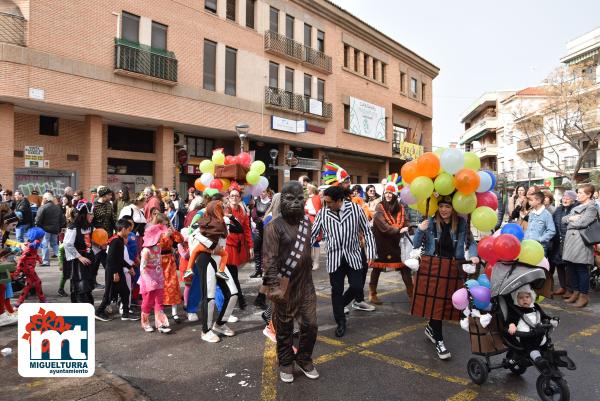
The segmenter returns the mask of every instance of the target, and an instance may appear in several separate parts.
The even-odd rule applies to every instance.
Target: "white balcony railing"
[[[461,135],[461,143],[465,143],[470,141],[470,139],[474,137],[478,134],[485,130],[490,130],[498,128],[499,122],[497,117],[487,117],[472,126]]]
[[[481,148],[472,150],[474,153],[481,158],[497,156],[498,154],[498,149],[497,145],[493,144],[495,145],[483,145]]]

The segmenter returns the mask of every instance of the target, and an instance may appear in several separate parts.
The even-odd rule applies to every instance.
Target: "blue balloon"
[[[478,280],[479,285],[489,288],[491,288],[491,284],[488,278],[485,274],[481,274],[478,278],[477,282]]]
[[[478,281],[474,279],[469,279],[471,280],[466,281],[465,285],[470,289],[474,287],[480,286],[480,283]]]
[[[247,195],[242,198],[243,202],[247,205],[249,204],[252,198],[252,196],[251,195]]]
[[[488,174],[489,174],[492,180],[492,184],[490,189],[488,190],[490,191],[494,189],[496,185],[497,181],[496,177],[492,172],[488,170],[483,170]]]
[[[487,311],[488,309],[491,305],[490,301],[481,302],[476,300],[474,300],[473,303],[476,309],[483,310]]]
[[[524,238],[524,232],[522,228],[517,224],[513,223],[509,223],[502,227],[501,232],[503,234],[509,234],[515,236],[521,242]]]

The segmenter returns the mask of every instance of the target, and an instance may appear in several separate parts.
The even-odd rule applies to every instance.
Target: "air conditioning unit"
[[[174,144],[175,146],[184,147],[186,144],[185,136],[183,133],[177,132],[174,135]]]

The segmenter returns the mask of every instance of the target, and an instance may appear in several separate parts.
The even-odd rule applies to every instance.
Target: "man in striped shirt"
[[[363,233],[366,244],[366,254],[369,262],[376,258],[376,247],[374,237],[369,227],[367,219],[360,206],[346,199],[346,191],[340,186],[333,186],[325,189],[324,196],[325,207],[319,211],[312,229],[312,244],[321,233],[327,244],[327,258],[326,265],[330,278],[333,313],[337,324],[335,335],[341,338],[346,332],[346,320],[343,308],[359,295],[363,290],[361,249],[359,241],[359,233]],[[344,293],[344,279],[348,276],[349,288]]]

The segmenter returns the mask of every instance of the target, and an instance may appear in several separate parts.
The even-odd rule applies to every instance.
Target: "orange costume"
[[[182,235],[174,230],[170,236],[163,236],[159,242],[161,250],[161,265],[163,270],[164,280],[164,305],[177,305],[183,302],[177,277],[177,269],[173,249],[175,243],[181,243],[184,241]]]

